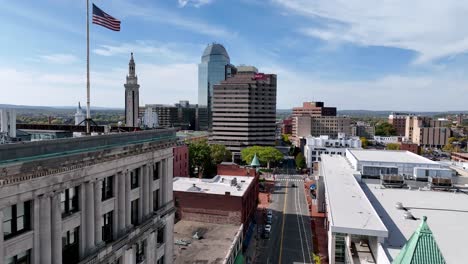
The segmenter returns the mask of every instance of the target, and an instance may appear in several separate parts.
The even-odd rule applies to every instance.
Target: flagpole
[[[89,135],[90,135],[90,124],[91,120],[90,111],[90,81],[89,62],[89,0],[87,0],[87,108],[86,127],[86,134]]]

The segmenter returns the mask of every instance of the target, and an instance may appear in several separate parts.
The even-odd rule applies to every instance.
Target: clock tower
[[[124,84],[125,90],[125,123],[127,127],[139,127],[138,121],[139,107],[139,89],[140,85],[138,84],[137,77],[135,73],[135,64],[133,56],[133,53],[131,53],[131,58],[129,64],[129,73],[126,78],[126,84]]]

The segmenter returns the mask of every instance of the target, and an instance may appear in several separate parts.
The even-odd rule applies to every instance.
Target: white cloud
[[[59,64],[71,64],[79,61],[79,60],[75,55],[69,54],[51,54],[47,55],[44,55],[40,56],[41,59],[46,61],[50,63]]]
[[[179,14],[170,10],[160,7],[155,8],[138,4],[135,4],[127,0],[114,0],[113,3],[115,7],[115,14],[123,17],[128,16],[133,16],[160,23],[171,25],[184,30],[208,36],[219,38],[231,38],[237,36],[237,33],[231,31],[218,24],[211,24],[208,22],[200,19]],[[198,0],[193,3],[205,3],[212,2],[205,0]]]
[[[394,47],[416,51],[419,55],[414,63],[426,63],[438,59],[468,51],[468,28],[463,25],[468,24],[468,1],[446,0],[442,2],[438,0],[396,0],[390,1],[360,0],[274,0],[273,1],[301,15],[315,19],[320,17],[321,26],[313,26],[300,29],[302,33],[331,42],[349,42],[366,46],[379,46]]]
[[[213,0],[178,0],[179,7],[184,7],[190,4],[198,8],[198,7],[209,4],[213,2]]]
[[[468,80],[463,73],[438,74],[417,76],[389,75],[366,81],[327,80],[320,77],[287,69],[280,66],[259,67],[262,72],[278,74],[278,84],[277,107],[283,109],[301,105],[303,101],[324,101],[327,105],[336,106],[339,110],[354,109],[376,110],[423,111],[468,110],[466,103],[466,94],[468,94]]]
[[[0,88],[1,93],[0,104],[37,105],[52,106],[75,105],[78,101],[85,102],[86,94],[86,76],[82,73],[58,73],[50,74],[46,69],[32,71],[28,69],[22,69],[0,68],[0,79],[9,81],[14,84],[14,90],[10,91],[5,87]],[[140,104],[161,103],[174,103],[180,100],[189,100],[195,103],[197,99],[197,65],[176,63],[163,65],[149,64],[137,64],[137,70],[140,86]],[[116,68],[108,70],[91,72],[91,106],[124,107],[124,84],[128,69],[124,68]]]
[[[123,54],[128,55],[132,52],[135,52],[135,55],[140,54],[148,55],[157,57],[171,61],[176,61],[178,62],[183,61],[196,60],[197,57],[190,55],[189,49],[193,49],[195,45],[187,44],[181,44],[161,43],[153,41],[138,41],[130,43],[124,43],[117,45],[99,45],[99,47],[93,50],[94,53],[99,55],[106,56],[122,55]],[[196,47],[197,51],[199,48],[197,45]]]

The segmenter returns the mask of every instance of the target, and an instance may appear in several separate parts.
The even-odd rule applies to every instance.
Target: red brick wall
[[[185,145],[179,145],[173,148],[173,153],[174,157],[173,161],[173,176],[176,177],[189,177],[189,173],[188,146],[184,144]]]
[[[257,207],[258,193],[258,175],[257,175],[242,197],[237,196],[187,192],[174,191],[174,196],[176,204],[178,219],[197,221],[212,223],[225,223],[238,225],[243,224],[247,226],[254,214]]]
[[[256,171],[253,168],[243,167],[236,164],[218,164],[217,167],[217,174],[219,175],[234,176],[255,176]]]
[[[400,148],[400,150],[406,150],[414,153],[419,155],[421,154],[421,150],[419,146],[417,144],[411,143],[401,143]]]

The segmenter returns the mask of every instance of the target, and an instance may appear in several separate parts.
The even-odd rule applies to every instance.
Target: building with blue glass
[[[207,130],[211,129],[212,120],[211,116],[212,110],[212,104],[213,86],[226,79],[236,72],[236,67],[230,64],[230,58],[226,50],[222,44],[212,43],[206,47],[201,58],[201,62],[198,67],[198,103],[199,107],[198,116],[198,126],[199,130]]]

